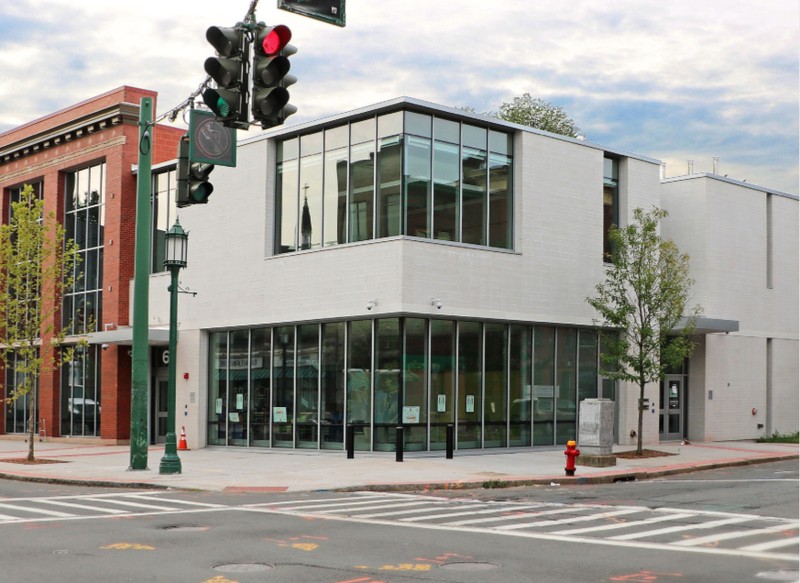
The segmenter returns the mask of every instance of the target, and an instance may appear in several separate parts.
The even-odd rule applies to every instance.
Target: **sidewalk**
[[[615,481],[648,479],[705,469],[798,458],[798,446],[794,444],[759,443],[747,441],[680,444],[660,444],[651,448],[674,455],[642,459],[618,459],[615,467],[597,468],[578,465],[575,478],[565,478],[563,447],[543,449],[515,448],[511,450],[456,451],[452,460],[445,459],[445,452],[405,453],[405,462],[395,462],[395,454],[355,452],[355,459],[346,459],[345,451],[289,450],[215,447],[178,452],[182,465],[182,474],[159,475],[159,464],[164,451],[163,446],[151,447],[148,454],[148,470],[130,471],[130,446],[81,445],[65,441],[35,443],[35,454],[38,459],[61,462],[28,465],[4,461],[27,457],[27,442],[0,439],[0,478],[49,482],[149,488],[167,488],[215,491],[297,491],[365,489],[378,490],[399,490],[480,487],[487,482],[506,482],[510,485],[611,483]],[[634,448],[615,447],[615,452]]]

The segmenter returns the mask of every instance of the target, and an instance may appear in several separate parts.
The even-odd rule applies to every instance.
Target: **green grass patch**
[[[499,480],[491,480],[485,481],[482,485],[483,489],[488,489],[505,488],[509,487],[509,483],[505,481]]]
[[[796,444],[800,442],[800,431],[789,434],[785,434],[773,433],[772,436],[757,439],[757,442],[766,443],[792,443]]]

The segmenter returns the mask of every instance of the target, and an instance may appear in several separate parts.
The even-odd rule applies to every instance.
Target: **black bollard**
[[[345,438],[347,455],[347,459],[354,459],[354,429],[352,424],[347,424],[345,431]]]
[[[396,462],[403,462],[404,436],[404,427],[401,425],[396,427]]]
[[[446,459],[453,459],[454,441],[454,425],[449,423],[446,427]]]

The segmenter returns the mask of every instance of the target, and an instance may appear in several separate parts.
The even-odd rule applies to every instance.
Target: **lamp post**
[[[167,426],[165,453],[161,460],[159,470],[159,474],[170,474],[181,473],[181,461],[177,454],[177,444],[175,428],[176,388],[176,368],[178,276],[180,269],[187,266],[188,233],[184,230],[176,219],[175,223],[165,235],[166,251],[164,266],[170,271],[171,281],[169,289],[170,295],[170,305],[168,381]]]

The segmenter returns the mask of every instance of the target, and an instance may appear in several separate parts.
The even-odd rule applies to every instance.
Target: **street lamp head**
[[[165,235],[165,244],[166,252],[164,260],[164,266],[168,268],[176,267],[181,268],[186,267],[187,263],[188,241],[188,234],[181,226],[177,217],[175,223]]]

